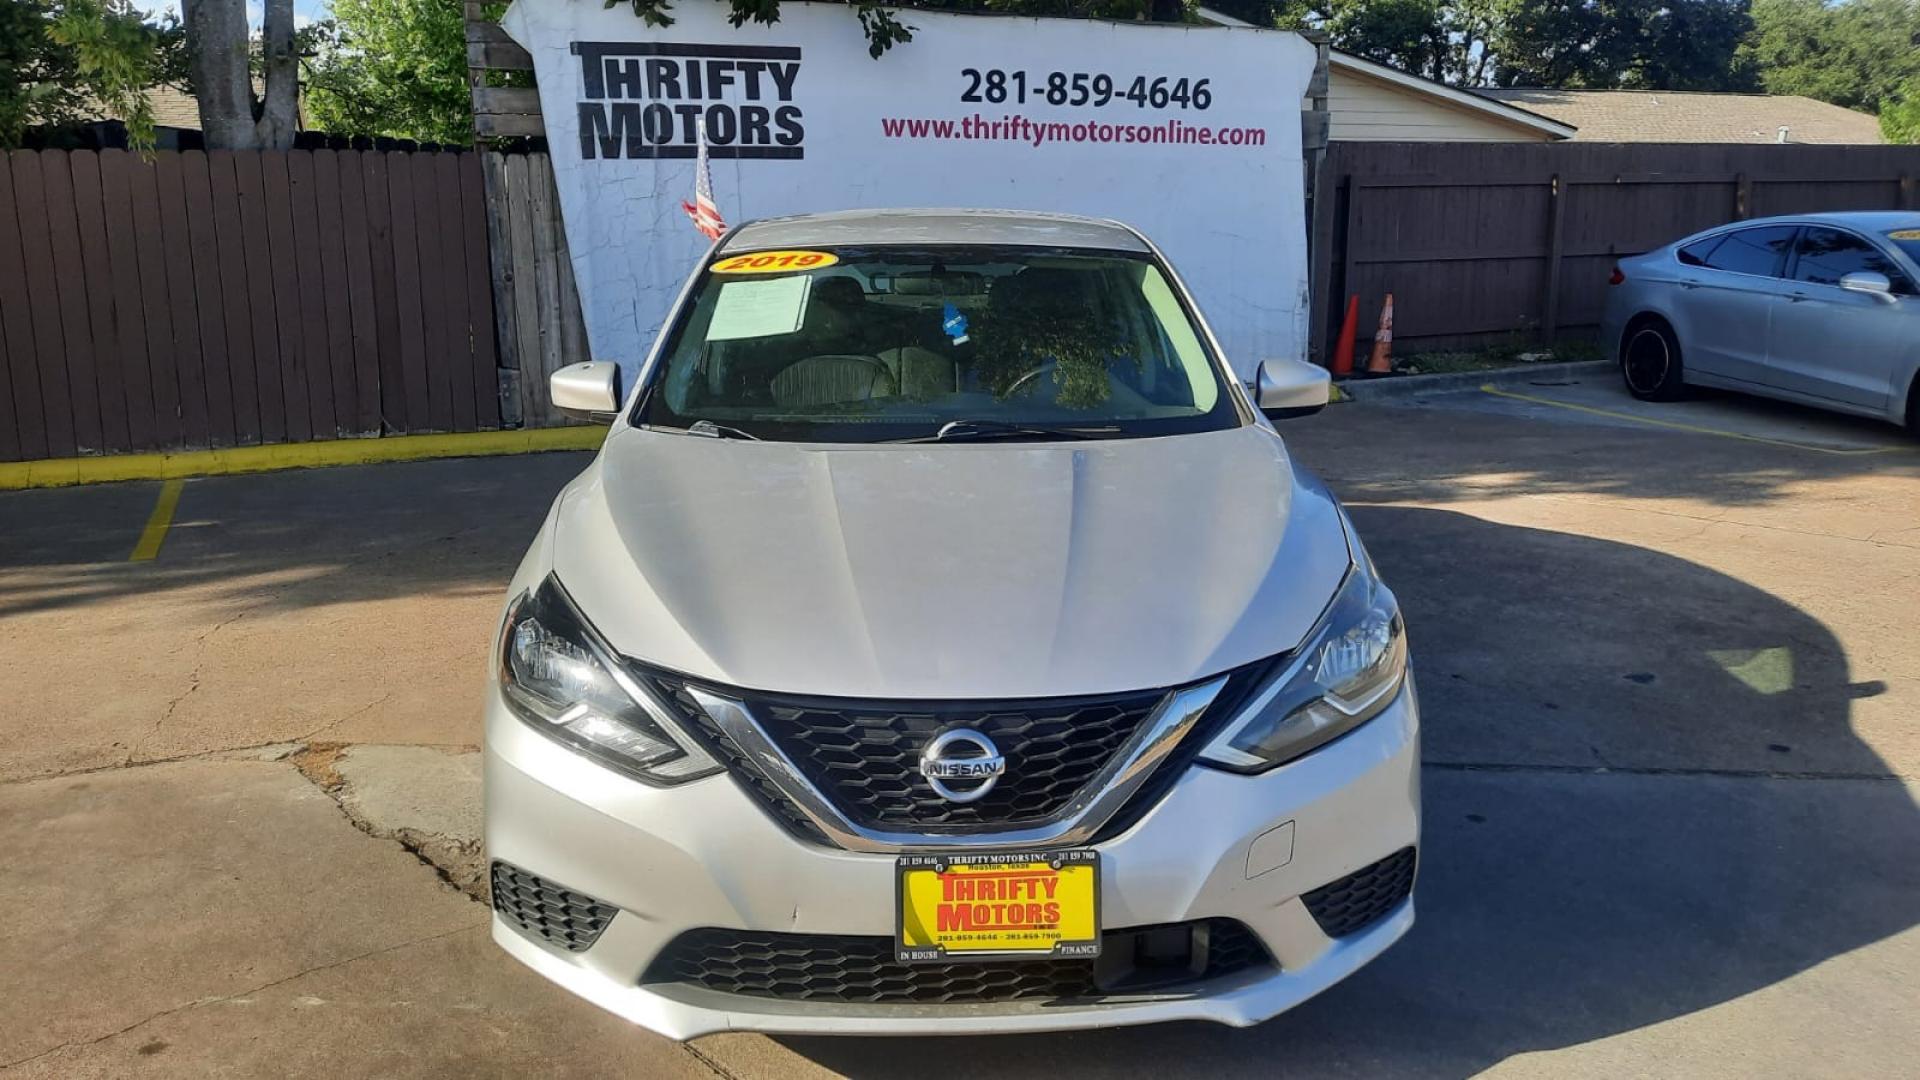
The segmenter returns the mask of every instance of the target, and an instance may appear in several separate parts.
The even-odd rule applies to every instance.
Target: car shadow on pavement
[[[434,593],[471,591],[491,594],[503,589],[558,491],[587,465],[589,453],[559,453],[389,464],[188,480],[157,560],[130,564],[127,559],[155,502],[158,482],[0,493],[0,513],[9,525],[0,532],[0,616],[73,607],[123,597],[195,591],[236,611],[279,610]]]
[[[1831,1031],[1900,1031],[1902,1003],[1831,987],[1836,959],[1920,925],[1920,814],[1903,784],[1849,725],[1852,700],[1875,689],[1821,622],[1769,593],[1687,561],[1613,541],[1496,524],[1444,510],[1355,506],[1352,514],[1406,611],[1425,716],[1425,822],[1415,930],[1374,965],[1298,1009],[1250,1030],[1188,1024],[1040,1036],[892,1039],[781,1038],[786,1048],[848,1076],[1295,1075],[1469,1076],[1525,1053],[1576,1047],[1724,1005],[1800,975],[1813,989],[1738,1003],[1743,1020],[1691,1025],[1688,1037],[1608,1046],[1601,1071],[1682,1073],[1741,1059],[1778,1064],[1777,1047],[1797,1044],[1801,1062],[1845,1070]]]

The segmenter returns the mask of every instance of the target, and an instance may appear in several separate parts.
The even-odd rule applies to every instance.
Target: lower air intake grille
[[[1388,914],[1411,894],[1416,864],[1415,848],[1408,847],[1342,878],[1307,893],[1302,898],[1312,916],[1329,937],[1340,938],[1362,930]]]
[[[643,984],[680,984],[728,994],[784,1000],[871,1004],[992,1003],[1088,998],[1112,994],[1152,993],[1225,976],[1273,963],[1263,946],[1247,927],[1233,920],[1213,919],[1199,922],[1110,931],[1103,935],[1103,953],[1097,960],[1001,960],[935,964],[907,964],[896,961],[890,938],[698,929],[678,936],[656,959],[642,979]]]
[[[596,941],[616,911],[614,907],[584,894],[568,890],[504,862],[494,861],[491,865],[491,893],[494,908],[524,932],[570,952],[585,951]]]

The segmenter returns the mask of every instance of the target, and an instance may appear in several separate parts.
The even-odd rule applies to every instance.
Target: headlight
[[[603,644],[551,575],[538,588],[514,601],[508,613],[500,640],[498,674],[507,705],[536,730],[610,766],[657,786],[677,784],[718,772],[720,767],[700,746],[676,731],[665,708],[623,670],[610,649]]]
[[[1240,772],[1260,772],[1290,761],[1344,734],[1381,712],[1393,701],[1405,677],[1407,654],[1403,622],[1393,595],[1361,564],[1350,569],[1335,599],[1295,659],[1200,756],[1209,763]]]

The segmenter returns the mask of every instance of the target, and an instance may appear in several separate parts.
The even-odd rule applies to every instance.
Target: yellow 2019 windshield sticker
[[[721,274],[741,274],[774,273],[822,268],[836,264],[838,260],[834,254],[821,251],[799,251],[779,250],[724,257],[712,266],[711,272]]]
[[[1891,232],[1887,234],[1890,239],[1902,241],[1920,241],[1920,229],[1905,229]]]

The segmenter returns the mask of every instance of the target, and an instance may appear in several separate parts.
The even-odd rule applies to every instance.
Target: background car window
[[[1858,272],[1881,273],[1900,290],[1906,286],[1905,275],[1890,257],[1858,236],[1830,228],[1808,228],[1799,241],[1793,277],[1797,280],[1810,283],[1837,286],[1845,275]]]
[[[1784,257],[1793,240],[1797,226],[1764,226],[1736,231],[1726,235],[1724,239],[1706,258],[1706,265],[1714,269],[1743,274],[1763,276],[1779,276],[1782,271]]]
[[[1678,260],[1684,265],[1697,266],[1709,266],[1708,260],[1713,250],[1725,239],[1725,235],[1717,235],[1682,247],[1677,253]]]

